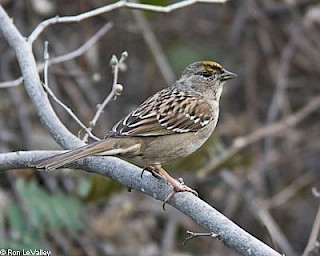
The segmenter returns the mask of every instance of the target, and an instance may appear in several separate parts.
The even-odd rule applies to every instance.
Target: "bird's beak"
[[[223,71],[220,76],[221,77],[221,81],[224,81],[232,79],[238,76],[236,74],[226,70],[227,69],[223,69]]]

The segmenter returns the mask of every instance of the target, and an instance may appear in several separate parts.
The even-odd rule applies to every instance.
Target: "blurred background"
[[[167,14],[120,9],[77,23],[62,23],[48,27],[33,44],[33,50],[38,64],[43,62],[44,42],[48,40],[50,57],[54,58],[76,50],[91,39],[101,27],[110,22],[114,25],[92,46],[80,56],[61,63],[49,65],[49,85],[57,97],[70,107],[86,125],[92,120],[97,107],[112,90],[113,75],[109,62],[113,54],[119,57],[124,50],[129,54],[119,74],[119,81],[124,87],[123,93],[108,105],[92,132],[101,139],[119,119],[151,95],[174,81],[189,63],[201,60],[214,60],[238,75],[237,79],[228,82],[222,95],[220,119],[213,136],[199,151],[187,158],[168,164],[165,168],[175,177],[183,177],[186,184],[198,191],[201,197],[247,231],[286,255],[301,255],[306,248],[319,206],[320,172],[320,5],[318,0],[296,0],[288,1],[266,0],[231,0],[224,4],[196,4]],[[50,249],[54,255],[239,255],[211,238],[195,238],[182,245],[187,230],[203,232],[198,225],[168,205],[166,211],[162,211],[162,203],[138,192],[129,192],[119,184],[105,177],[72,170],[43,172],[28,169],[0,172],[0,247],[18,249]],[[21,76],[14,53],[0,34],[0,152],[41,149],[60,149],[42,125],[22,85],[13,81]],[[32,0],[24,1],[0,0],[19,30],[27,38],[41,21],[56,16],[76,15],[114,2],[98,0],[66,1]],[[75,134],[85,135],[78,124],[59,106],[53,102],[56,112],[66,126]],[[177,1],[142,1],[140,2],[164,6]],[[319,255],[316,248],[308,255]]]

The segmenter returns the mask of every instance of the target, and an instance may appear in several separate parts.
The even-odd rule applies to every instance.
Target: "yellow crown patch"
[[[219,63],[211,61],[203,61],[202,63],[205,70],[205,71],[212,72],[214,71],[221,70],[223,69],[221,65]]]

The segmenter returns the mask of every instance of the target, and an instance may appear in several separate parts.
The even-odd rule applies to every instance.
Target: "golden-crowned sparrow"
[[[219,64],[212,61],[202,61],[190,64],[183,72],[181,78],[169,87],[158,92],[149,98],[133,111],[117,123],[103,140],[54,156],[44,159],[36,164],[36,168],[44,168],[49,171],[84,157],[94,155],[116,155],[131,158],[137,158],[148,167],[148,170],[165,178],[174,188],[165,201],[169,200],[175,192],[188,191],[197,194],[194,190],[172,178],[160,165],[175,159],[188,156],[202,146],[212,133],[216,126],[219,114],[219,101],[225,81],[233,78],[237,75],[228,71]]]

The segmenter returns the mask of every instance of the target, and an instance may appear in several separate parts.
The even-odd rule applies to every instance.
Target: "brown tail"
[[[58,168],[64,165],[75,161],[82,158],[100,153],[107,151],[110,151],[110,154],[106,153],[105,155],[112,155],[112,154],[114,143],[113,139],[107,139],[109,140],[104,140],[92,143],[88,145],[68,151],[68,152],[63,153],[43,159],[38,162],[34,164],[36,168],[40,169],[44,168],[47,170],[53,170]]]

